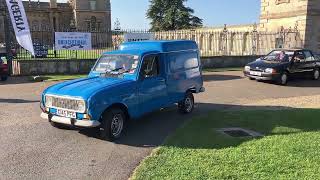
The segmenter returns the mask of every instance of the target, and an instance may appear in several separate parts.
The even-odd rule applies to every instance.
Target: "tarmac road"
[[[287,87],[278,86],[274,84],[251,81],[243,77],[241,72],[220,72],[218,73],[205,73],[204,77],[205,81],[206,92],[196,96],[197,106],[192,115],[182,115],[178,113],[176,108],[167,109],[150,114],[138,121],[129,123],[126,131],[123,137],[115,143],[108,142],[97,139],[95,133],[90,130],[62,130],[51,127],[49,123],[40,118],[39,100],[42,90],[53,83],[44,82],[38,83],[31,83],[22,78],[11,78],[6,83],[0,82],[0,179],[128,179],[139,162],[149,155],[152,149],[160,145],[167,136],[193,116],[204,114],[210,110],[232,108],[252,108],[242,105],[248,102],[252,103],[263,99],[320,95],[320,81],[304,80],[290,81]]]

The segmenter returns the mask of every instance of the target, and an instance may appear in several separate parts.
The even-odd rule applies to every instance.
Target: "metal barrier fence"
[[[299,32],[295,29],[282,30],[279,32],[260,32],[256,29],[250,32],[246,31],[240,32],[229,31],[226,27],[222,31],[212,30],[186,30],[174,31],[156,32],[131,30],[127,30],[103,32],[91,32],[92,36],[92,50],[54,50],[54,32],[47,30],[32,30],[33,43],[48,51],[47,56],[40,59],[97,59],[103,52],[117,49],[122,42],[124,42],[124,34],[129,33],[153,33],[155,40],[195,40],[198,44],[202,56],[233,56],[256,55],[263,55],[276,48],[286,48],[301,47],[303,44]],[[28,52],[15,43],[12,44],[15,59],[27,60],[34,59]],[[85,31],[76,31],[79,32],[87,32]],[[10,37],[14,37],[13,33]]]

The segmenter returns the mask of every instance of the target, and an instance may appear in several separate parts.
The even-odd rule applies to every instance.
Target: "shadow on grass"
[[[155,147],[160,145],[178,147],[182,148],[217,149],[237,146],[244,142],[254,139],[249,137],[243,138],[233,138],[217,132],[216,129],[218,128],[239,127],[259,132],[266,135],[279,135],[290,134],[300,132],[316,131],[320,130],[320,122],[317,117],[320,117],[320,110],[310,110],[290,109],[285,107],[257,106],[242,106],[218,104],[206,104],[200,103],[191,115],[180,115],[175,107],[152,113],[138,120],[129,121],[122,137],[114,143],[138,147]],[[91,129],[79,130],[80,133],[90,137],[98,138],[95,130]],[[192,122],[188,120],[193,119]],[[280,111],[276,110],[283,109]]]

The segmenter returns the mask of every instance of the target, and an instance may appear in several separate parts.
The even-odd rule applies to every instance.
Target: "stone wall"
[[[243,67],[250,62],[254,61],[260,57],[261,56],[215,56],[211,57],[205,57],[201,58],[201,60],[203,68],[219,68],[236,67]]]
[[[96,60],[14,60],[13,63],[13,75],[16,76],[42,75],[53,74],[85,74],[89,73],[91,69],[95,64]],[[204,68],[214,68],[237,67],[242,67],[258,58],[258,56],[216,56],[212,57],[205,57],[201,58],[202,64]]]
[[[13,61],[13,75],[18,76],[35,75],[56,74],[85,74],[89,72],[93,66],[96,60],[17,60]]]

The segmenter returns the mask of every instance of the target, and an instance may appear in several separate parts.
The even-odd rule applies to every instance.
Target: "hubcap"
[[[282,84],[285,84],[287,81],[287,75],[285,74],[284,73],[281,77]]]
[[[186,111],[189,112],[192,110],[193,106],[193,100],[189,97],[188,96],[185,100],[185,103]]]
[[[118,114],[114,115],[114,116],[111,123],[111,131],[112,135],[116,137],[120,135],[122,131],[123,125],[123,118],[121,114]]]
[[[319,71],[320,70],[316,70],[314,73],[314,79],[317,79],[315,80],[319,79],[320,74]]]

